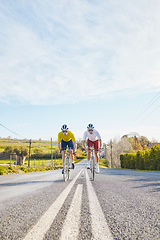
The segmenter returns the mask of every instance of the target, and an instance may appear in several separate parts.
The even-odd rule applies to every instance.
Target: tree
[[[133,139],[132,145],[133,149],[139,151],[137,150],[142,150],[142,147],[138,138],[135,136]]]
[[[158,145],[158,140],[157,140],[153,138],[151,141],[151,146],[155,146]]]
[[[10,155],[13,154],[13,147],[11,146],[7,146],[6,148],[5,146],[4,152]]]
[[[150,141],[144,136],[140,136],[139,139],[140,143],[144,150],[147,150],[145,149],[149,148],[150,144]]]
[[[36,158],[42,157],[40,156],[44,154],[43,152],[43,149],[37,148],[36,147],[33,151],[34,154]]]
[[[112,143],[110,143],[106,149],[106,165],[110,165],[111,167],[111,158],[112,160],[112,166],[115,167],[120,167],[120,154],[125,152],[131,150],[132,147],[129,141],[128,137],[124,137],[124,136],[119,140],[114,139]],[[112,147],[111,145],[112,144]]]
[[[120,154],[125,152],[126,151],[130,150],[132,147],[130,143],[129,142],[128,138],[124,137],[126,138],[122,138],[119,142],[113,141],[113,150],[112,148],[113,156],[113,161],[115,166],[118,167],[120,166]]]
[[[16,149],[15,147],[13,151],[17,156],[17,165],[24,165],[24,160],[25,162],[26,157],[28,154],[28,149],[24,147],[16,147]]]

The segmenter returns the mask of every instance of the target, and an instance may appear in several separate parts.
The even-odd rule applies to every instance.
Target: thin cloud
[[[159,67],[160,63],[160,18],[159,14],[160,6],[159,2],[153,1],[151,6],[149,1],[121,1],[103,1],[97,2],[84,0],[82,1],[39,1],[35,0],[31,2],[25,2],[17,1],[15,5],[5,2],[1,3],[0,17],[2,25],[0,32],[0,62],[1,66],[0,79],[1,84],[0,101],[10,103],[15,102],[23,104],[41,105],[46,104],[58,104],[66,102],[77,102],[96,98],[109,98],[117,95],[131,94],[137,92],[143,92],[156,89],[158,91],[160,87],[159,77],[160,73]]]

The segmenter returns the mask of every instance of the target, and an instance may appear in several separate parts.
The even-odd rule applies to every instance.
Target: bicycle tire
[[[67,160],[67,181],[69,179],[70,173],[70,164],[69,166],[70,160],[70,156]]]
[[[70,173],[70,169],[69,162],[70,158],[66,157],[65,159],[64,170],[63,176],[63,180],[66,181],[69,179]],[[67,161],[67,166],[66,164]]]
[[[94,156],[92,154],[91,163],[91,168],[92,178],[94,181],[95,171],[95,165]]]
[[[63,176],[63,180],[66,181],[66,166],[64,166],[63,170],[64,168]]]
[[[93,181],[95,177],[95,159],[93,155]]]
[[[69,181],[70,173],[70,169],[71,168],[67,167],[67,178]]]
[[[63,168],[64,169],[63,176],[63,180],[66,181],[67,179],[67,174],[68,176],[67,171],[67,166],[66,165],[67,157],[65,157]]]

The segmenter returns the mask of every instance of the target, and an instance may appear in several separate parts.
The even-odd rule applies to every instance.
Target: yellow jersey
[[[65,142],[71,141],[69,140],[73,139],[72,140],[74,143],[76,141],[74,135],[71,131],[68,131],[67,135],[64,135],[62,131],[58,133],[58,143],[62,142],[61,141],[62,138]]]

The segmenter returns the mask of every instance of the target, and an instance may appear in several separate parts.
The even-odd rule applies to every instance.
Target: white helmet
[[[65,123],[61,128],[62,131],[68,131],[69,128],[68,127]]]
[[[87,129],[94,129],[94,128],[93,124],[89,123],[91,124],[88,124]]]

